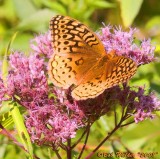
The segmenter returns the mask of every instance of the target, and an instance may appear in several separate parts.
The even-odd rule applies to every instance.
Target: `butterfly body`
[[[136,63],[132,60],[126,57],[116,55],[114,50],[107,54],[103,45],[95,33],[93,33],[90,29],[80,22],[69,17],[59,15],[52,18],[50,22],[50,27],[52,39],[52,44],[54,51],[52,56],[49,61],[49,75],[52,82],[57,86],[66,89],[73,85],[75,85],[71,93],[72,97],[78,100],[84,100],[89,98],[93,98],[104,92],[104,90],[120,83],[125,82],[132,77],[135,73],[137,68]]]

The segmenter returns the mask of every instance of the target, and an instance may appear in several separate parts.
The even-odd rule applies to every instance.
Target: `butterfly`
[[[121,83],[127,82],[135,73],[137,69],[137,65],[132,59],[122,56],[117,56],[114,51],[109,52],[111,53],[106,53],[105,49],[102,43],[96,34],[93,32],[86,26],[77,20],[71,18],[67,16],[57,15],[50,20],[50,28],[53,50],[54,48],[54,52],[49,61],[48,73],[50,78],[54,85],[62,88],[67,89],[73,85],[71,95],[76,100],[85,100],[90,98],[94,98],[103,93],[105,90]]]

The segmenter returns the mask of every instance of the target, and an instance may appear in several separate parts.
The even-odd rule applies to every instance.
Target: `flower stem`
[[[117,124],[113,130],[109,133],[108,134],[98,146],[84,159],[90,159],[99,148],[111,137],[111,135],[121,127],[121,123],[124,121],[122,120],[118,123],[120,124]]]
[[[53,142],[52,145],[52,149],[55,153],[58,159],[62,159],[59,153],[57,148],[55,146]]]
[[[90,122],[89,122],[86,127],[86,128],[80,138],[73,144],[71,148],[73,149],[82,139],[86,133],[90,130],[90,126],[91,126]]]
[[[131,121],[131,122],[121,125],[121,127],[123,127],[129,125],[133,123],[135,123],[135,121]]]
[[[81,151],[79,155],[78,159],[80,159],[86,146],[88,139],[90,131],[90,127],[88,127],[85,141]]]
[[[71,139],[68,139],[67,142],[67,159],[71,159],[71,155],[72,157],[71,152],[72,152],[71,149]]]
[[[60,155],[56,149],[55,151],[56,155],[58,158],[58,159],[62,159]]]
[[[115,106],[114,107],[114,116],[115,128],[117,125],[117,114]]]
[[[12,135],[11,136],[11,132],[10,134],[0,123],[0,129],[2,129],[1,132],[2,133],[5,135],[11,140],[18,146],[24,150],[25,152],[29,153],[24,147],[21,143],[18,142],[16,138]],[[40,159],[35,155],[33,155],[33,158],[38,159]]]

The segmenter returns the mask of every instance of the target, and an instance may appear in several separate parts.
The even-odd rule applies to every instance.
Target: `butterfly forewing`
[[[105,56],[105,50],[101,42],[95,34],[91,31],[84,25],[76,20],[73,19],[69,17],[61,16],[57,16],[52,18],[50,22],[50,27],[52,39],[52,45],[54,49],[54,53],[50,59],[49,62],[49,74],[52,81],[56,86],[61,87],[66,89],[67,88],[73,84],[76,84],[81,83],[82,79],[83,81],[83,76],[96,64],[97,60],[98,59],[104,54]]]
[[[50,58],[49,65],[49,74],[52,81],[56,86],[61,87],[65,89],[70,87],[73,84],[77,85],[78,84],[82,81],[88,71],[91,70],[92,66],[94,66],[96,62],[96,58],[93,56],[89,56],[89,57],[85,55],[82,56],[81,54],[71,54],[64,56],[63,56],[59,54],[55,54]],[[88,62],[89,61],[91,62]]]
[[[78,21],[69,17],[65,16],[58,15],[58,16],[52,18],[50,22],[50,27],[52,38],[52,44],[56,53],[64,54],[67,53],[71,53],[71,54],[76,53],[87,54],[87,56],[90,52],[91,56],[92,54],[96,54],[97,56],[101,56],[106,53],[105,52],[104,46],[97,36],[86,26]],[[89,52],[88,54],[88,50],[93,50]]]

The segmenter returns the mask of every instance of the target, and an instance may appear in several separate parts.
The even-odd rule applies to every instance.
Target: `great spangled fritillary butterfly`
[[[93,98],[101,94],[106,89],[127,81],[129,79],[134,75],[137,69],[136,63],[132,60],[123,56],[115,56],[114,52],[109,53],[107,54],[103,45],[95,33],[92,32],[88,27],[76,20],[66,16],[57,15],[51,19],[50,23],[50,27],[52,40],[52,44],[54,51],[52,56],[49,61],[49,74],[50,78],[54,85],[66,89],[73,85],[74,85],[71,94],[74,99],[79,100],[84,100],[89,98]]]

